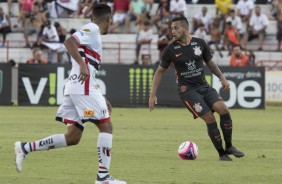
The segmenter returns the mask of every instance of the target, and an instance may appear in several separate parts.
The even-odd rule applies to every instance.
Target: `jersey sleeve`
[[[203,55],[202,53],[203,59],[206,63],[210,61],[213,57],[210,49],[204,40],[201,40],[203,48]]]
[[[162,66],[162,67],[167,69],[170,65],[172,61],[171,56],[171,51],[170,46],[168,46],[164,49],[161,59],[160,66]]]
[[[77,31],[72,35],[77,41],[79,45],[83,45],[86,46],[91,44],[91,40],[93,40],[93,38],[96,38],[95,34],[99,33],[99,29],[97,27],[91,26],[87,26],[87,25],[81,28],[81,29]]]

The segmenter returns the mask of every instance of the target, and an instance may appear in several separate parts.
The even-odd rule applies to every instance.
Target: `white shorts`
[[[114,22],[112,23],[117,23],[122,24],[126,21],[125,20],[127,14],[125,13],[114,13],[112,21]]]
[[[64,96],[63,102],[58,109],[56,117],[56,120],[60,121],[68,125],[75,125],[81,129],[85,128],[87,120],[88,121],[89,121],[96,124],[110,122],[110,118],[108,110],[105,99],[101,93],[93,95],[77,95],[73,94],[67,95]]]

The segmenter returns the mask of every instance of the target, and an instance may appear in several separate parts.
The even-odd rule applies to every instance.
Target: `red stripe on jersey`
[[[34,141],[33,144],[33,151],[36,151],[36,145]]]
[[[86,78],[86,80],[84,82],[84,93],[85,95],[89,95],[89,91],[90,79],[90,75]],[[88,73],[89,74],[90,74],[89,68],[88,63],[89,62],[87,57],[86,59],[85,57],[85,62],[87,67]]]
[[[109,123],[111,120],[109,116],[108,118],[99,120],[99,123]]]
[[[63,122],[67,124],[75,124],[77,122],[75,121],[66,119],[65,118]]]
[[[86,46],[81,46],[81,45],[78,47],[84,49],[84,52],[89,55],[93,57],[94,58],[99,61],[99,65],[101,63],[101,59],[100,55],[96,52],[87,48]]]
[[[188,107],[193,113],[196,117],[200,117],[199,116],[190,105],[187,101],[184,101],[185,103]]]

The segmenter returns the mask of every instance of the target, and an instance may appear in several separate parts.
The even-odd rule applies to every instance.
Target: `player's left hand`
[[[229,82],[225,79],[221,80],[221,82],[223,89],[224,92],[228,92],[230,90],[230,86]]]
[[[149,102],[149,108],[151,112],[154,108],[154,105],[157,104],[157,97],[156,96],[152,97],[150,95]]]
[[[80,74],[78,78],[78,82],[82,82],[80,83],[83,84],[85,80],[89,77],[89,72],[85,63],[86,62],[81,62],[80,67]]]

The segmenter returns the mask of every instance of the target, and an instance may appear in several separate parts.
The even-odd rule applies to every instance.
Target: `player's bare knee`
[[[67,140],[67,142],[68,146],[75,145],[76,145],[80,142],[80,138],[75,138]]]
[[[216,120],[212,112],[211,111],[207,113],[200,117],[208,124],[209,123],[217,122],[216,121]]]
[[[77,136],[66,134],[65,137],[66,137],[66,141],[68,146],[77,145],[80,141],[81,136]]]
[[[113,128],[112,123],[110,122],[105,122],[97,124],[97,128],[98,127],[100,132],[104,132],[112,134]]]
[[[229,110],[227,106],[223,106],[225,107],[222,107],[218,113],[220,116],[226,114],[230,113],[229,112]]]

